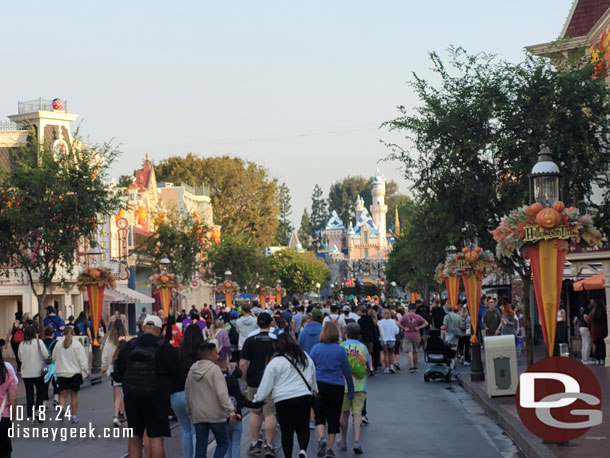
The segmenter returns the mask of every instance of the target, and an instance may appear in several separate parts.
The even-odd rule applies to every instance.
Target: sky
[[[449,45],[461,46],[472,52],[484,51],[514,62],[524,59],[524,46],[556,40],[570,9],[572,0],[465,0],[411,1],[310,0],[302,2],[284,0],[184,1],[30,1],[26,10],[20,2],[9,2],[2,7],[2,95],[0,99],[0,119],[17,112],[17,101],[58,97],[68,101],[69,112],[80,114],[80,133],[94,143],[113,139],[124,153],[113,166],[112,175],[129,174],[141,165],[147,152],[153,161],[191,152],[204,156],[224,155],[239,156],[265,166],[279,182],[285,182],[291,190],[294,222],[297,226],[317,182],[327,194],[331,184],[349,175],[373,176],[378,165],[388,179],[396,180],[402,193],[410,192],[399,163],[383,161],[390,152],[379,140],[404,142],[401,137],[379,127],[396,116],[399,104],[411,109],[419,103],[408,83],[414,72],[425,78],[430,77],[429,51],[444,52]]]

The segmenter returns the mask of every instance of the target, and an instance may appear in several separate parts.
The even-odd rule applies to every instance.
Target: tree
[[[323,260],[317,257],[311,252],[299,253],[292,250],[283,250],[276,253],[269,258],[272,278],[278,278],[282,281],[282,285],[288,293],[297,294],[302,294],[316,290],[315,284],[319,282],[322,286],[330,280],[330,270]]]
[[[78,248],[96,234],[99,215],[113,214],[120,205],[120,198],[107,180],[109,168],[119,153],[111,144],[87,147],[76,140],[63,154],[43,148],[37,141],[33,141],[19,151],[20,158],[11,173],[0,175],[0,267],[6,274],[12,269],[23,269],[40,308],[44,306],[49,289],[53,283],[61,281],[60,276],[73,273]]]
[[[284,182],[278,189],[280,208],[279,219],[279,223],[275,240],[278,245],[287,246],[294,229],[290,218],[292,214],[290,190]]]
[[[160,162],[155,169],[159,181],[168,181],[176,183],[186,183],[196,187],[203,183],[209,187],[215,221],[222,226],[223,235],[241,235],[261,246],[270,246],[276,236],[280,207],[276,180],[269,177],[266,169],[252,162],[227,156],[202,158],[190,153],[184,157],[174,156]]]
[[[594,66],[589,63],[555,68],[544,58],[528,57],[518,65],[499,60],[487,54],[470,55],[460,48],[451,48],[449,70],[436,53],[431,53],[433,69],[440,81],[436,87],[415,75],[412,85],[421,101],[414,114],[409,114],[404,107],[399,107],[400,117],[386,124],[393,129],[405,132],[413,147],[406,149],[394,144],[392,157],[404,162],[407,178],[413,180],[416,199],[426,205],[433,205],[447,231],[448,241],[458,247],[463,239],[477,236],[482,247],[491,249],[495,247],[490,232],[509,211],[528,202],[528,176],[542,146],[547,145],[554,154],[554,159],[563,173],[562,188],[564,202],[581,208],[594,206],[591,200],[593,183],[608,190],[610,163],[609,145],[610,121],[609,91],[602,80],[594,79]],[[525,261],[517,254],[503,265],[507,272],[519,274],[528,292],[530,283],[530,271]],[[529,365],[533,361],[530,326],[525,326]],[[528,294],[524,296],[526,320],[529,320]]]
[[[166,256],[170,262],[169,271],[176,274],[177,280],[183,284],[188,284],[195,276],[204,274],[206,263],[206,250],[209,243],[207,239],[208,228],[197,218],[188,213],[172,212],[167,215],[159,214],[156,218],[156,227],[153,233],[144,240],[137,250],[138,256],[152,261],[153,270],[160,270],[160,260]]]
[[[323,192],[320,186],[317,183],[314,188],[312,196],[311,216],[312,234],[311,232],[313,250],[318,251],[322,246],[322,237],[321,232],[324,228],[328,217],[326,202],[323,198]]]
[[[298,234],[299,239],[302,245],[305,250],[312,250],[312,234],[313,230],[310,217],[308,212],[306,208],[305,208],[302,215],[299,229]]]
[[[132,175],[120,175],[117,184],[118,187],[125,188],[129,186],[134,180],[135,174],[135,170]]]
[[[223,279],[225,271],[230,270],[232,274],[232,280],[236,282],[242,288],[253,288],[257,282],[262,282],[264,278],[268,278],[269,266],[268,258],[266,258],[261,248],[254,243],[243,236],[237,235],[223,235],[221,242],[210,247],[208,255],[208,259],[211,266],[210,279]]]

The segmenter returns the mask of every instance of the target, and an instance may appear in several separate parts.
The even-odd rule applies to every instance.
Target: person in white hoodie
[[[40,408],[48,398],[48,386],[44,381],[42,370],[49,355],[46,347],[43,341],[37,338],[36,331],[37,333],[36,325],[30,324],[25,327],[24,332],[24,340],[19,344],[18,353],[18,358],[22,362],[21,373],[24,382],[26,393],[26,400],[27,408],[26,412],[30,425],[34,424]],[[34,391],[36,391],[35,403],[34,400]],[[36,414],[32,414],[35,408]],[[42,422],[39,416],[39,422]]]
[[[234,356],[236,361],[239,361],[240,356],[239,354],[243,347],[244,343],[248,337],[250,333],[258,328],[257,322],[257,318],[251,314],[251,304],[244,304],[242,307],[243,316],[239,318],[236,322],[235,326],[237,331],[239,335],[238,346],[238,354]]]
[[[316,372],[314,362],[295,341],[289,333],[281,333],[274,342],[276,352],[273,358],[265,368],[262,380],[254,397],[255,402],[263,401],[271,394],[275,405],[278,419],[280,426],[282,447],[285,457],[292,457],[295,431],[300,449],[298,458],[307,458],[306,452],[310,436],[309,422],[311,409],[313,404],[313,394],[317,393]]]
[[[73,340],[74,332],[73,327],[65,327],[63,339],[56,344],[52,356],[56,364],[55,368],[58,379],[58,383],[60,395],[60,408],[63,410],[66,406],[68,394],[70,394],[70,399],[71,409],[70,416],[72,423],[78,423],[77,410],[78,412],[78,392],[84,380],[89,374],[88,361],[88,357],[85,349],[80,342]]]

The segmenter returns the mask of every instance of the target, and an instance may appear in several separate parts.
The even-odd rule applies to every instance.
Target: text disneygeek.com
[[[52,441],[57,441],[66,442],[72,439],[78,439],[97,438],[106,439],[110,438],[114,439],[134,437],[132,428],[104,428],[98,429],[89,423],[87,427],[81,426],[50,427],[40,426],[22,426],[18,424],[14,424],[10,427],[8,432],[11,439],[49,439]]]

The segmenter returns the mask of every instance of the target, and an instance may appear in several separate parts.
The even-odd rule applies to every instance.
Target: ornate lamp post
[[[393,280],[390,284],[390,285],[392,288],[391,297],[394,302],[396,301],[396,297],[397,297],[396,291],[397,283],[394,281]]]
[[[281,285],[282,282],[281,279],[277,279],[276,284],[275,290],[276,304],[277,306],[281,306],[281,303],[283,294],[283,289]]]
[[[318,301],[320,301],[321,300],[320,295],[320,291],[321,285],[318,281],[315,285],[317,289],[318,297]]]
[[[225,278],[224,280],[225,290],[225,304],[227,308],[232,308],[233,298],[233,292],[231,287],[232,285],[232,273],[230,270],[226,270],[224,274]]]

